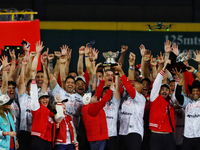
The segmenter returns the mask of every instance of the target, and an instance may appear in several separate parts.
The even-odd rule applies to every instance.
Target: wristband
[[[196,70],[192,73],[194,74],[198,71]]]
[[[130,70],[134,70],[136,68],[131,66],[129,68]]]
[[[8,132],[4,132],[3,135],[4,136],[8,135]]]
[[[84,57],[90,57],[88,56],[84,55],[86,56]]]
[[[7,67],[6,69],[1,70],[3,71],[8,71]]]
[[[119,73],[115,73],[115,75],[119,75]]]
[[[36,84],[36,79],[32,79],[32,84]]]

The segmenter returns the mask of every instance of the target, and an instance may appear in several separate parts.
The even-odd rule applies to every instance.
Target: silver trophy
[[[169,59],[171,60],[171,64],[168,64],[166,68],[168,69],[168,72],[169,70],[172,74],[174,73],[172,73],[173,69],[177,68],[178,71],[182,70],[182,72],[188,71],[185,69],[189,69],[183,62],[188,59],[187,53],[182,53],[177,56],[172,52],[170,52],[170,54]]]
[[[115,60],[118,56],[119,55],[119,51],[115,52],[109,51],[108,52],[104,52],[103,55],[103,56],[106,60],[103,64],[104,67],[109,66],[116,66],[117,64]]]
[[[179,54],[176,59],[177,64],[179,62],[183,62],[187,60],[188,56],[188,54],[184,52],[180,54]]]

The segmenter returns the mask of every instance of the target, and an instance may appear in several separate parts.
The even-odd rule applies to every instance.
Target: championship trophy
[[[115,60],[118,56],[119,55],[119,51],[115,52],[109,51],[108,52],[104,52],[103,55],[103,57],[107,60],[103,63],[103,67],[110,66],[116,66],[117,64]]]
[[[188,56],[187,57],[187,53],[184,52],[180,54],[177,56],[172,52],[170,52],[170,54],[169,59],[171,60],[171,64],[168,64],[166,68],[171,72],[173,68],[174,70],[176,67],[178,71],[182,70],[182,72],[188,71],[186,69],[190,68],[186,66],[183,62],[187,60]]]

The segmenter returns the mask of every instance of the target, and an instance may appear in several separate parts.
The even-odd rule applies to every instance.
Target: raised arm
[[[72,49],[68,49],[67,54],[67,60],[65,64],[65,72],[66,78],[68,76],[69,72],[69,68],[71,60]]]
[[[153,87],[151,91],[150,97],[150,101],[153,102],[159,95],[159,93],[160,89],[164,74],[165,74],[165,69],[168,63],[171,63],[170,60],[167,60],[164,65],[163,69],[159,72],[153,84]]]
[[[61,53],[58,51],[54,51],[55,56],[57,56],[57,59],[56,64],[54,68],[54,74],[53,74],[55,77],[57,81],[60,70],[60,61]]]
[[[83,59],[85,52],[85,46],[81,46],[79,49],[79,57],[77,65],[77,72],[79,76],[83,76],[84,75],[83,66]]]
[[[15,75],[14,80],[17,84],[18,87],[19,82],[18,84],[18,79],[21,69],[22,65],[22,61],[24,57],[22,53],[21,56],[19,52],[18,57],[18,64],[16,69],[15,70]]]
[[[140,45],[139,49],[140,47],[141,57],[142,55],[141,64],[141,70],[142,78],[149,78],[150,80],[150,76],[149,63],[151,59],[151,51],[145,49],[144,45]]]
[[[112,94],[112,90],[109,89],[99,102],[91,104],[91,105],[88,110],[88,113],[93,117],[97,116],[99,112],[106,104],[110,99]]]
[[[88,45],[90,44],[88,43],[86,44],[85,53],[85,63],[89,76],[91,81],[92,81],[94,72],[94,70],[92,62],[93,60],[91,62],[90,57],[89,55],[91,54],[91,47],[90,49]]]
[[[16,59],[15,52],[14,50],[10,51],[12,50],[9,50],[9,53],[12,59],[11,66],[9,70],[8,79],[8,81],[14,81],[14,80],[15,76],[14,78],[15,74],[15,63]]]
[[[95,91],[97,88],[97,81],[98,83],[97,75],[96,75],[98,67],[103,64],[101,63],[100,63],[96,65],[95,70],[93,75],[92,84],[92,91]],[[101,98],[101,94],[102,94],[101,92],[100,96]],[[104,87],[104,84],[103,85]]]
[[[162,52],[160,52],[160,56],[158,55],[157,55],[159,66],[158,67],[158,71],[156,72],[160,72],[162,69],[164,65],[165,59],[165,52],[162,56]]]
[[[61,62],[61,60],[63,65],[63,61],[61,59],[63,55],[67,57],[65,57],[66,60],[63,67],[65,68],[62,70],[66,71],[62,73],[65,73],[65,77],[67,77],[69,72],[69,67],[71,59],[72,49],[68,48],[68,46],[67,45],[63,45],[61,48],[61,54],[62,54],[60,58],[60,62]]]
[[[136,95],[136,91],[133,86],[124,73],[120,65],[118,63],[118,66],[116,66],[112,67],[116,70],[114,71],[119,71],[119,74],[121,78],[121,80],[128,93],[131,97],[133,99],[134,99]]]
[[[64,69],[65,67],[65,63],[67,63],[67,56],[66,55],[62,55],[60,58],[60,75],[61,79],[62,87],[64,87],[64,85],[66,77],[65,69]]]
[[[136,57],[134,53],[130,52],[129,57],[129,65],[128,74],[128,78],[131,82],[132,81],[136,78],[134,78],[135,68],[135,61]]]
[[[53,65],[54,54],[49,54],[48,57],[48,67],[51,73],[54,74],[54,70]]]
[[[7,58],[8,57],[2,56],[1,63],[2,61],[3,70],[2,68],[3,74],[3,79],[2,77],[3,80],[1,90],[1,92],[3,95],[6,94],[8,87],[8,74],[9,66],[10,62],[9,64]]]
[[[121,99],[120,90],[120,83],[119,72],[117,71],[115,71],[115,86],[114,95],[117,100],[120,100]]]
[[[54,76],[50,71],[48,67],[46,68],[49,79],[50,87],[52,91],[56,86],[57,84],[57,80]]]
[[[56,108],[56,112],[57,112],[54,116],[55,121],[56,123],[60,123],[65,116],[64,117],[63,110],[62,103],[59,95],[56,95],[56,101],[58,102],[55,107]]]
[[[44,48],[43,43],[42,41],[38,41],[36,44],[36,55],[33,60],[32,65],[32,69],[33,71],[37,71],[37,68],[40,54],[43,49]]]
[[[42,84],[41,91],[46,92],[47,92],[48,84],[48,83],[47,68],[46,70],[47,66],[47,57],[43,56],[41,57],[41,61],[43,68],[43,83]]]
[[[180,105],[183,105],[184,99],[183,95],[181,94],[182,92],[182,86],[184,86],[185,82],[183,81],[185,81],[183,73],[180,72],[183,70],[181,70],[178,72],[177,68],[176,68],[172,70],[172,73],[176,74],[179,78],[179,81],[176,87],[175,93],[175,97],[177,101],[178,101]]]
[[[152,55],[151,57],[151,61],[150,62],[152,69],[153,74],[152,72],[152,78],[155,79],[158,73],[157,70],[156,66],[157,68],[157,61],[155,57],[154,59]]]
[[[190,66],[189,67],[188,65],[189,69],[185,69],[189,72],[195,74],[198,79],[200,79],[200,72],[197,71],[194,67]]]
[[[198,50],[196,50],[196,54],[193,50],[193,54],[195,55],[195,58],[191,58],[198,63],[198,72],[200,72],[200,51]]]
[[[121,48],[121,52],[122,52],[118,61],[118,63],[119,63],[123,66],[125,56],[128,49],[128,46],[126,45],[122,45]]]
[[[24,79],[25,81],[25,74],[24,76],[25,72],[25,66],[27,65],[28,61],[27,57],[26,59],[25,57],[22,62],[22,66],[21,71],[19,78],[18,93],[21,95],[23,95],[25,91],[25,84]]]
[[[31,96],[31,110],[34,111],[38,110],[40,107],[39,101],[38,98],[38,93],[36,81],[35,79],[36,73],[34,70],[31,75],[32,76],[31,91],[30,90]]]
[[[169,41],[164,42],[165,58],[165,60],[168,60],[169,59],[169,55],[172,50],[171,43],[171,41],[167,40]]]
[[[33,57],[36,56],[36,52],[31,52],[30,55],[28,54],[25,56],[29,58],[28,64],[26,65],[25,74],[25,84],[27,84],[27,82],[31,79],[31,75],[32,63]]]

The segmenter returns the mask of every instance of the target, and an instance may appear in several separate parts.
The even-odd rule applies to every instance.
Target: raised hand
[[[44,64],[47,68],[47,57],[42,55],[41,58],[41,62],[43,66]]]
[[[190,58],[190,51],[192,50],[189,50],[187,54],[187,58],[186,60],[187,62]]]
[[[38,41],[36,44],[36,53],[40,53],[43,49],[45,46],[43,46],[43,42],[42,41]]]
[[[15,53],[15,50],[11,50],[13,51],[9,50],[9,53],[13,61],[14,60],[16,59]]]
[[[34,70],[32,70],[31,74],[31,78],[34,79],[35,79],[36,75],[36,71]]]
[[[67,58],[68,60],[71,59],[72,49],[68,49],[67,54]]]
[[[144,57],[143,55],[143,59],[146,63],[147,62],[151,60],[151,51],[150,50],[146,50]]]
[[[121,48],[121,52],[123,53],[127,51],[128,50],[128,46],[126,45],[122,45]]]
[[[61,51],[62,56],[63,55],[67,55],[68,50],[68,46],[66,45],[62,45],[64,46],[60,47]]]
[[[96,51],[94,47],[92,50],[93,55],[93,59],[96,60],[97,60],[99,52],[97,48]]]
[[[25,51],[29,52],[30,50],[30,46],[28,48],[27,45],[32,45],[28,42],[26,43],[28,44],[23,46],[23,47]],[[25,39],[24,40],[25,42]]]
[[[54,58],[54,54],[49,54],[48,57],[48,61],[51,62]]]
[[[188,72],[193,73],[195,70],[195,68],[191,66],[186,66],[190,69],[186,69]]]
[[[193,54],[194,54],[196,58],[192,58],[193,60],[199,63],[200,63],[200,51],[198,50],[196,50],[196,54],[194,51]]]
[[[85,53],[85,46],[81,46],[79,49],[79,55],[84,55]]]
[[[48,57],[49,48],[47,48],[47,51],[43,52],[42,57],[44,58],[42,59],[47,59]]]
[[[18,63],[20,64],[22,61],[24,57],[24,55],[19,53],[18,54]]]
[[[164,47],[165,53],[170,53],[171,49],[171,41],[167,40],[169,41],[164,42]]]
[[[58,95],[56,95],[56,98],[57,102],[61,102],[60,96]]]
[[[102,64],[102,63],[98,63],[95,67],[95,74],[97,70]]]
[[[60,59],[60,63],[65,63],[66,62],[68,57],[65,55],[61,55]]]
[[[163,56],[161,51],[160,53],[160,57],[158,54],[157,56],[159,63],[160,64],[162,64],[166,61],[164,60],[165,54],[163,54]]]
[[[89,48],[89,43],[87,43],[86,46],[85,50],[85,54],[89,55],[90,52],[91,54],[91,50],[90,49],[92,48]]]
[[[115,69],[115,71],[121,71],[122,69],[121,65],[118,63],[116,64],[118,65],[111,67]]]
[[[179,54],[178,45],[175,43],[173,43],[172,48],[172,52],[173,50],[174,54],[178,56]]]
[[[157,65],[157,61],[155,57],[154,59],[152,54],[151,56],[151,61],[150,62],[151,66],[156,66]]]
[[[8,57],[4,55],[3,57],[2,55],[2,59],[0,59],[1,62],[4,69],[8,67],[9,67],[10,63],[8,63]]]
[[[61,53],[58,51],[54,51],[55,56],[58,58],[62,57],[61,56]]]
[[[135,61],[136,55],[134,53],[130,52],[129,57],[129,66],[134,66],[135,65]]]
[[[140,50],[141,56],[144,57],[146,50],[144,45],[142,43],[139,48]]]
[[[173,67],[171,72],[175,74],[180,78],[182,78],[183,77],[182,70],[181,68],[179,72],[176,67],[175,70]]]

